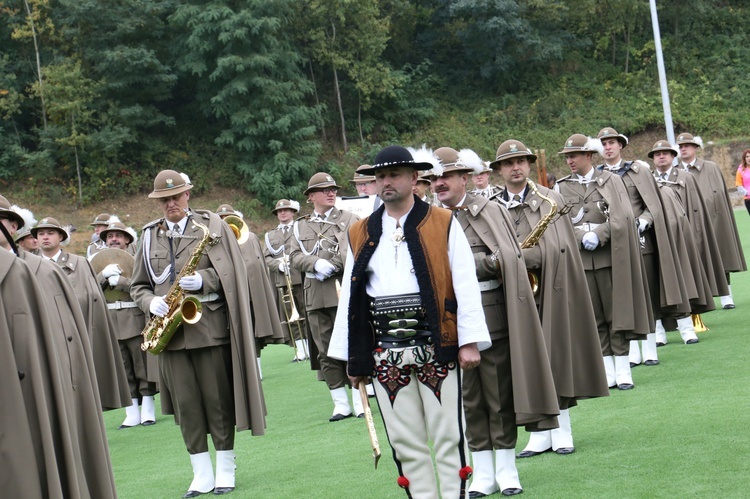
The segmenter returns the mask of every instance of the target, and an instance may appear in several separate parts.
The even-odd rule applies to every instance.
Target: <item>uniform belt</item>
[[[427,345],[432,343],[431,333],[428,331],[412,331],[414,334],[402,337],[393,336],[389,334],[382,334],[382,332],[376,332],[375,347],[384,349],[395,348],[402,348]]]
[[[481,292],[493,290],[499,288],[501,284],[499,280],[497,279],[492,279],[490,280],[484,281],[480,281],[479,284],[479,288]]]
[[[134,308],[138,307],[137,302],[128,302],[116,301],[112,303],[107,303],[107,308],[110,310],[116,310]]]
[[[581,229],[587,232],[593,231],[595,229],[602,224],[594,223],[584,223],[582,224],[576,225],[575,228]]]

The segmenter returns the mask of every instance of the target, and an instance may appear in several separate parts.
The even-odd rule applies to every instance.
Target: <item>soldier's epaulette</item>
[[[560,183],[558,182],[568,181],[572,179],[572,174],[570,175],[568,175],[561,178],[556,181],[556,182]]]
[[[311,216],[311,214],[305,214],[307,215],[303,215],[295,219],[295,222],[306,219],[309,219]]]
[[[213,213],[208,210],[198,209],[200,210],[191,210],[192,214],[198,216],[202,217],[202,218],[207,220],[210,219],[210,214]]]
[[[164,220],[165,219],[161,218],[150,222],[145,225],[144,224],[143,230],[144,230],[160,225]]]

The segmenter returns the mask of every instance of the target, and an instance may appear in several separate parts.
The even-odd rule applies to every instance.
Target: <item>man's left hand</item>
[[[199,291],[202,287],[203,282],[202,278],[200,274],[196,272],[194,274],[182,277],[179,282],[179,287],[186,291]]]
[[[459,364],[462,369],[467,370],[476,368],[479,364],[481,359],[479,350],[475,342],[460,347],[458,352]]]

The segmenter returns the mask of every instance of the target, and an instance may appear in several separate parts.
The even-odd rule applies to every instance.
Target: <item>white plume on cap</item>
[[[188,175],[182,172],[179,173],[179,174],[182,179],[184,180],[187,185],[192,185],[192,184]]]
[[[477,153],[470,149],[463,149],[458,152],[458,158],[457,165],[462,165],[466,167],[472,168],[472,174],[477,174],[482,172],[485,168],[484,163]]]
[[[24,229],[28,230],[32,228],[37,222],[33,214],[30,210],[20,207],[16,205],[13,205],[9,208],[23,218],[24,222]]]
[[[116,215],[111,215],[109,219],[106,221],[107,225],[117,222],[122,223],[122,222],[118,216]]]
[[[409,147],[407,148],[416,163],[428,163],[432,165],[432,167],[426,174],[441,176],[443,172],[443,167],[439,159],[433,153],[432,149],[427,148],[426,144],[423,144],[420,149],[416,149]]]
[[[703,149],[704,145],[702,138],[699,136],[694,136],[693,138],[695,143],[698,144],[699,147]]]
[[[603,155],[604,151],[603,145],[600,139],[596,138],[589,137],[583,149],[585,151],[597,152],[599,155]]]
[[[243,213],[238,210],[235,210],[235,215],[240,218],[243,219],[244,219],[244,217]]]
[[[65,225],[61,227],[66,234],[66,236],[67,236],[64,241],[61,241],[60,246],[67,246],[70,244],[71,240],[71,234],[70,225]]]
[[[290,208],[295,210],[298,211],[300,210],[300,204],[298,201],[294,200],[290,200]]]

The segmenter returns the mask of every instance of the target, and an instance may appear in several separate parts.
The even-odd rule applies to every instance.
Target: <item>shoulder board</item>
[[[199,209],[197,210],[191,210],[193,215],[198,216],[205,219],[210,219],[211,212],[208,210]]]
[[[162,223],[165,220],[162,218],[151,221],[145,225],[144,224],[143,230],[150,229],[148,228],[154,227]]]
[[[295,219],[295,222],[306,219],[309,219],[311,215],[312,214],[305,214],[307,215],[303,215]]]

